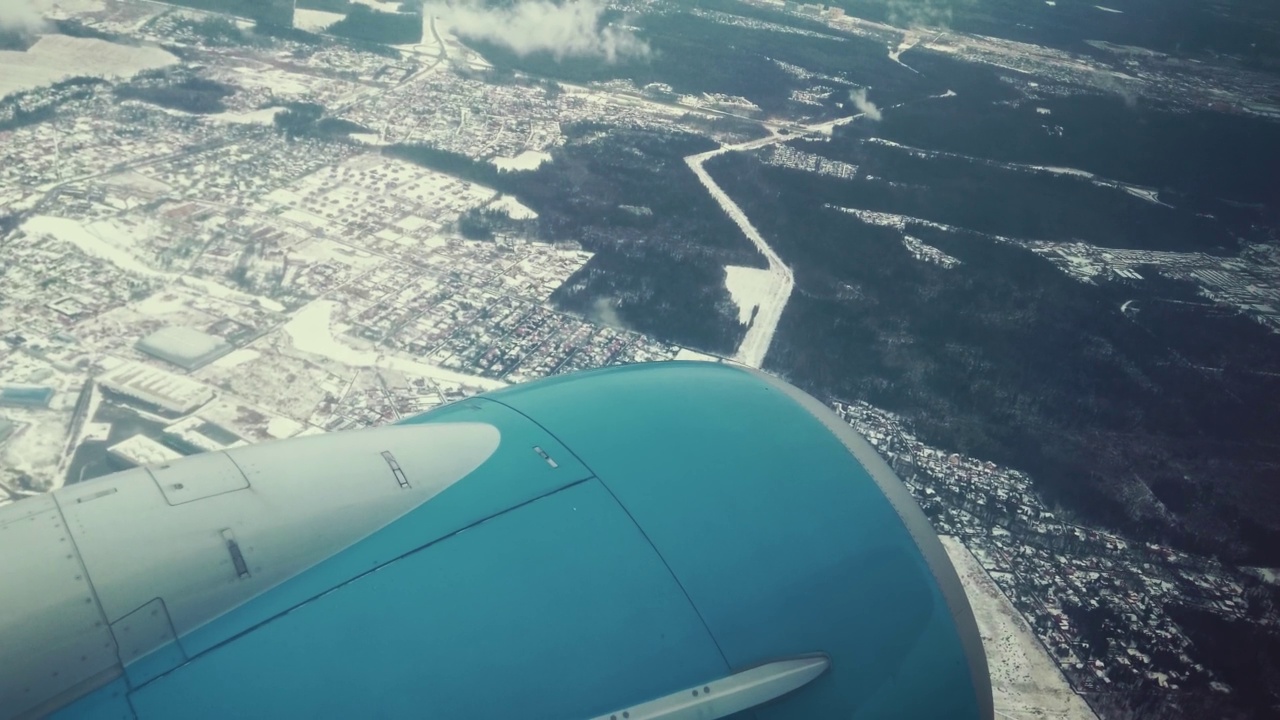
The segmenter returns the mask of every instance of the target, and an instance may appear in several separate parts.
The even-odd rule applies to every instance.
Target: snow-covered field
[[[552,158],[549,153],[530,150],[527,150],[514,157],[494,157],[489,160],[500,170],[509,171],[536,170],[545,162],[549,162]]]
[[[746,324],[751,318],[753,309],[767,300],[774,276],[771,270],[738,266],[725,266],[726,275],[725,284],[732,299],[739,308],[739,322]]]
[[[1096,716],[1080,696],[1075,693],[1023,618],[987,574],[970,551],[956,538],[944,535],[941,540],[960,577],[976,619],[989,666],[997,717],[1017,719],[1098,720]]]
[[[752,324],[739,347],[734,359],[750,367],[759,368],[763,364],[784,309],[794,286],[794,278],[791,271],[770,247],[742,210],[715,182],[703,166],[706,160],[731,148],[722,148],[710,152],[685,158],[687,164],[700,181],[729,217],[766,258],[769,264],[769,279],[764,289],[754,291],[760,308]],[[753,141],[731,149],[763,146],[768,142]]]
[[[70,219],[40,215],[29,218],[21,228],[30,235],[51,237],[72,244],[86,254],[109,262],[124,271],[140,275],[165,277],[165,273],[155,270],[142,262],[127,249],[136,245],[135,228],[124,227],[114,221],[100,221],[84,224]]]
[[[341,13],[297,8],[294,12],[294,27],[308,32],[320,32],[346,17]]]
[[[491,204],[490,208],[502,211],[507,214],[510,218],[518,220],[529,219],[535,219],[539,216],[536,212],[519,202],[516,198],[506,195],[502,195]]]
[[[178,63],[178,58],[158,47],[128,46],[97,39],[71,37],[66,35],[54,34],[43,36],[25,52],[11,51],[0,51],[0,96],[52,83],[65,78],[79,76],[123,77],[132,75],[140,71]]]
[[[285,108],[279,107],[269,107],[261,109],[243,112],[225,112],[203,116],[210,120],[224,122],[242,124],[253,124],[269,126],[273,125],[275,116],[279,112]]]

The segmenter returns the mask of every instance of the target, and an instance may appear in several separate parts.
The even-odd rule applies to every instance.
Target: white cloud
[[[45,0],[0,0],[0,29],[15,30],[26,32],[37,32],[44,29],[43,10],[49,3]]]
[[[485,40],[506,46],[521,56],[536,52],[549,52],[558,60],[567,57],[596,57],[612,64],[620,59],[648,57],[650,46],[630,31],[601,23],[605,7],[601,0],[566,0],[560,4],[547,0],[526,0],[505,8],[485,8],[472,1],[446,6],[427,6],[426,12],[444,18],[458,36]]]
[[[867,88],[859,88],[850,92],[850,99],[859,112],[863,113],[866,118],[872,121],[880,121],[882,118],[882,112],[875,104],[867,99]]]
[[[963,9],[973,4],[975,0],[889,0],[886,4],[887,15],[890,24],[900,27],[946,28],[950,25],[954,12],[959,9]]]

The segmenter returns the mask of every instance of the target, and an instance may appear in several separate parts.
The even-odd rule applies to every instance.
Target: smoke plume
[[[43,9],[49,4],[46,0],[0,0],[0,30],[14,31],[20,33],[34,33],[42,31],[46,26],[42,16]]]
[[[549,52],[558,60],[568,57],[600,58],[611,64],[621,59],[648,57],[650,47],[629,30],[614,27],[601,22],[605,7],[601,0],[566,0],[560,4],[547,0],[525,0],[507,8],[487,8],[469,0],[447,6],[427,6],[426,12],[439,16],[448,21],[456,35],[489,41],[506,46],[521,56],[537,52]]]
[[[867,88],[859,88],[850,92],[850,99],[859,112],[863,113],[868,120],[879,122],[882,118],[882,114],[879,108],[872,102],[867,99]]]
[[[616,302],[613,298],[602,297],[595,300],[588,315],[588,319],[601,324],[624,330],[629,329],[628,325],[621,317],[617,311]]]

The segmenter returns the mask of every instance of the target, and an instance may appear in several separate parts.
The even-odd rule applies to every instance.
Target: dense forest
[[[797,143],[796,148],[859,166],[859,180],[844,183],[812,182],[809,186],[825,203],[910,216],[990,234],[1027,240],[1084,241],[1094,245],[1159,250],[1233,252],[1238,244],[1231,230],[1216,218],[1203,216],[1192,211],[1156,203],[1074,174],[1013,169],[996,162],[922,152],[867,140],[892,123],[856,124],[838,128],[830,143]]]
[[[714,143],[694,135],[636,130],[605,130],[592,126],[567,127],[570,142],[554,151],[554,161],[532,172],[500,172],[491,164],[427,146],[388,147],[386,153],[510,193],[538,213],[537,233],[547,241],[575,241],[596,255],[555,293],[553,300],[561,309],[593,316],[604,302],[632,329],[703,350],[729,354],[735,349],[745,330],[724,286],[724,265],[764,266],[763,259],[703,189],[682,158],[714,147]],[[473,231],[483,233],[477,217],[469,219]]]
[[[228,14],[291,28],[293,20],[293,0],[167,0],[172,4],[208,11]]]
[[[407,13],[389,13],[375,10],[364,4],[352,4],[345,18],[326,29],[327,34],[356,40],[391,45],[418,43],[422,41],[423,22],[420,15]]]
[[[1246,235],[1255,224],[1280,225],[1279,209],[1273,201],[1280,196],[1280,176],[1273,170],[1280,165],[1280,124],[1255,117],[1206,111],[1174,112],[1144,104],[1134,105],[1117,96],[1077,96],[998,104],[962,92],[944,102],[912,104],[886,111],[885,121],[871,128],[874,135],[912,146],[952,152],[999,161],[1082,169],[1112,179],[1153,187],[1161,192],[1161,199],[1194,217],[1195,212],[1213,215],[1237,233]]]
[[[1092,50],[1083,40],[1089,39],[1142,47],[1183,56],[1202,56],[1218,59],[1228,56],[1250,67],[1273,70],[1280,69],[1280,6],[1271,0],[1111,0],[1102,4],[1122,12],[1103,12],[1094,3],[1049,3],[1009,0],[906,2],[899,0],[832,0],[829,4],[841,7],[857,17],[903,26],[927,25],[1081,52]]]
[[[0,132],[16,129],[25,126],[44,122],[55,116],[60,106],[68,102],[89,97],[98,87],[108,85],[107,81],[100,78],[79,76],[59,81],[44,89],[23,91],[12,93],[0,99]]]
[[[130,81],[115,87],[115,95],[122,99],[140,101],[180,111],[197,114],[210,114],[227,110],[223,100],[235,92],[234,87],[201,77],[188,70],[173,71],[162,69],[140,73]]]
[[[797,282],[766,365],[817,393],[865,400],[904,414],[930,442],[1028,471],[1048,495],[1087,521],[1104,523],[1144,538],[1162,539],[1199,552],[1261,563],[1280,563],[1280,524],[1268,509],[1280,506],[1280,490],[1274,483],[1280,445],[1280,366],[1280,337],[1243,318],[1208,318],[1194,313],[1204,308],[1161,301],[1187,290],[1144,285],[1084,286],[1027,250],[970,233],[914,226],[910,233],[963,261],[951,270],[912,259],[895,229],[868,225],[823,203],[848,197],[857,184],[764,165],[745,155],[727,154],[707,166],[728,193],[751,211],[753,221],[795,271]],[[1134,321],[1119,312],[1121,303],[1138,298],[1143,308]]]

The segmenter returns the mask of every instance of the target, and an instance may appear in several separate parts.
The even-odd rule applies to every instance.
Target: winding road
[[[783,135],[771,130],[771,136],[733,145],[726,145],[711,151],[686,157],[685,162],[727,215],[766,258],[771,276],[770,286],[732,360],[754,368],[761,368],[770,348],[774,335],[794,286],[794,275],[751,222],[744,212],[715,181],[705,169],[704,163],[711,158],[725,153],[752,150],[792,140],[807,134],[829,132],[834,126],[848,123],[862,115],[855,115],[800,128],[796,134]]]

